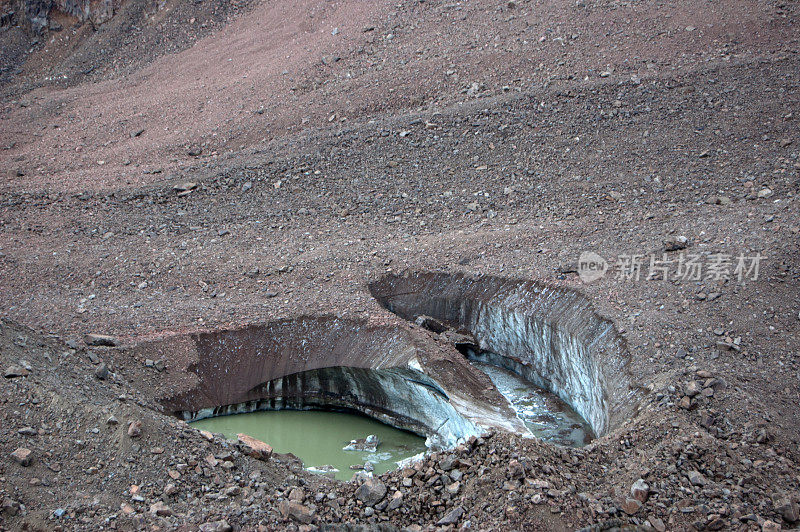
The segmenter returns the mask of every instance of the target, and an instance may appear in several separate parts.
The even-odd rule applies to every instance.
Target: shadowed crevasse
[[[473,369],[454,349],[435,343],[422,331],[411,327],[324,316],[281,320],[237,329],[191,333],[165,339],[142,346],[140,356],[169,352],[173,359],[185,361],[186,385],[169,393],[161,404],[188,421],[219,415],[278,409],[342,409],[355,411],[427,437],[430,447],[452,446],[461,438],[479,434],[487,427],[524,432],[524,428],[483,374]]]
[[[632,384],[628,368],[630,357],[623,340],[610,321],[599,316],[584,296],[576,291],[535,282],[487,276],[473,277],[457,274],[435,273],[409,273],[404,275],[389,275],[369,285],[372,294],[386,309],[411,322],[421,315],[430,316],[455,328],[466,330],[475,337],[483,351],[491,354],[489,361],[514,371],[530,381],[555,393],[574,408],[591,426],[596,435],[601,436],[616,428],[635,413],[641,389]]]

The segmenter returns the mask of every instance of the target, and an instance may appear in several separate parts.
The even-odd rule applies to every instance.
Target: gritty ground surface
[[[16,78],[4,81],[0,128],[0,315],[0,370],[28,361],[30,374],[0,381],[0,528],[170,528],[221,520],[244,529],[348,521],[433,526],[450,511],[465,510],[455,526],[550,529],[631,523],[717,529],[792,527],[799,492],[800,286],[798,191],[800,183],[800,61],[795,5],[766,2],[678,3],[547,2],[377,3],[308,1],[254,4],[198,33],[167,34],[176,49],[136,52],[121,47],[101,56],[80,27],[40,36]],[[170,379],[169,359],[164,373],[75,342],[88,331],[116,334],[129,343],[166,332],[228,326],[310,314],[384,314],[365,286],[385,272],[407,269],[489,273],[578,287],[624,332],[632,355],[632,376],[651,391],[638,418],[579,452],[499,435],[459,450],[459,466],[433,456],[416,471],[385,476],[389,497],[402,490],[401,507],[367,516],[353,485],[338,485],[247,456],[157,413],[151,391]],[[762,256],[758,279],[701,280],[646,280],[650,254],[678,262],[681,251],[665,251],[664,241],[678,236],[709,266],[714,254]],[[589,249],[611,260],[623,254],[645,255],[641,279],[617,279],[615,271],[588,285],[571,272],[580,253]],[[1,29],[8,61],[21,61],[18,29]],[[200,16],[181,4],[159,15],[175,25]],[[650,486],[641,509],[625,499],[639,477]],[[25,468],[9,457],[18,446],[32,449],[33,463]],[[97,70],[75,75],[77,53]],[[112,20],[118,33],[103,38],[123,40],[127,25]],[[112,373],[103,381],[94,376],[103,359]],[[142,421],[142,436],[128,436],[130,421]],[[454,494],[449,491],[456,469],[464,474]],[[173,185],[197,184],[180,197]],[[80,41],[65,52],[67,34]]]

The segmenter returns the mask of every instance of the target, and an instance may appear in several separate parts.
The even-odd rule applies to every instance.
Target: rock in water
[[[312,473],[319,474],[331,477],[331,478],[335,477],[335,473],[339,472],[340,470],[331,465],[322,465],[320,466],[311,466],[307,468],[307,472],[308,471]]]
[[[376,452],[378,445],[381,443],[375,435],[369,435],[363,439],[351,440],[349,444],[342,449],[348,451]]]

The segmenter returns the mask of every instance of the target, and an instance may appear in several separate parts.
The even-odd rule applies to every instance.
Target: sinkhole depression
[[[135,346],[138,358],[169,358],[171,370],[177,373],[159,399],[166,410],[189,422],[224,415],[277,410],[318,410],[357,413],[423,437],[428,448],[448,448],[465,438],[493,429],[531,435],[530,428],[480,365],[489,363],[556,395],[587,422],[586,432],[602,437],[635,413],[641,390],[630,381],[628,353],[612,323],[596,314],[586,298],[576,291],[530,281],[440,273],[411,273],[385,276],[369,285],[369,292],[387,312],[377,310],[367,317],[304,316],[225,330],[198,331],[162,337]]]
[[[174,379],[179,384],[160,401],[165,408],[188,421],[223,415],[269,410],[339,410],[356,412],[425,437],[429,447],[448,447],[456,444],[459,439],[481,434],[487,428],[515,431],[524,430],[524,426],[486,376],[472,367],[467,360],[450,346],[436,342],[427,333],[387,315],[355,319],[328,316],[287,319],[230,330],[196,332],[167,338],[141,346],[139,356],[151,358],[165,352],[183,368],[183,378]]]
[[[519,280],[490,276],[471,277],[459,274],[435,273],[407,273],[403,275],[389,275],[370,285],[371,294],[388,310],[407,320],[427,317],[472,336],[477,345],[466,345],[467,356],[502,367],[557,395],[586,420],[596,435],[604,436],[634,414],[640,398],[641,388],[632,382],[629,370],[630,358],[624,340],[615,329],[613,323],[597,314],[586,297],[576,291],[528,280]]]

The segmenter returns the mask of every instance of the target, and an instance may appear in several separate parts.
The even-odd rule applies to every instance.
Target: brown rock
[[[665,524],[662,519],[661,519],[652,515],[648,517],[648,520],[654,529],[658,532],[665,532],[666,528]]]
[[[239,433],[237,436],[238,441],[248,455],[258,459],[266,460],[270,458],[273,452],[272,447],[264,442],[243,433]]]
[[[6,369],[4,373],[4,377],[9,379],[14,378],[23,377],[27,376],[30,372],[26,369],[20,366],[16,365],[11,365]]]
[[[113,347],[118,345],[118,340],[113,336],[93,333],[89,333],[84,336],[84,341],[87,345],[94,346],[102,346]]]
[[[127,433],[130,438],[139,438],[142,434],[142,425],[141,421],[130,421],[128,428]]]
[[[626,498],[625,502],[623,503],[621,507],[624,512],[629,515],[633,515],[637,513],[643,504],[639,500],[632,498]]]
[[[705,486],[708,482],[706,478],[702,474],[697,471],[693,471],[688,472],[687,476],[691,484],[695,486]]]
[[[446,487],[446,491],[452,495],[454,495],[458,494],[460,487],[460,481],[455,481],[457,482],[453,482]]]
[[[681,235],[679,236],[673,236],[666,239],[663,242],[666,251],[675,251],[685,249],[688,245],[688,237]]]
[[[109,374],[109,370],[107,365],[105,363],[101,363],[97,368],[95,372],[95,376],[100,380],[104,380],[108,378]]]
[[[278,507],[279,511],[283,517],[290,517],[302,523],[307,524],[311,523],[313,521],[314,511],[300,503],[293,501],[284,500],[280,502]]]
[[[13,460],[22,466],[25,467],[29,466],[32,462],[33,458],[31,450],[23,447],[21,447],[10,453]]]
[[[726,525],[725,520],[718,516],[714,516],[716,517],[711,518],[709,522],[707,523],[706,528],[713,531],[722,530]]]
[[[185,195],[189,193],[197,187],[197,183],[193,182],[184,182],[173,185],[173,189],[180,195]]]
[[[424,328],[432,331],[436,333],[441,333],[449,329],[447,325],[440,321],[435,318],[425,315],[420,315],[416,317],[415,322],[418,325]]]
[[[459,467],[460,463],[459,459],[451,455],[446,455],[443,459],[439,461],[438,466],[444,471],[449,471],[455,468]]]
[[[798,507],[798,504],[786,497],[778,496],[774,502],[776,512],[779,513],[786,522],[791,524],[800,521],[800,511]]]
[[[363,484],[356,490],[355,495],[358,499],[364,502],[368,506],[373,506],[379,502],[386,495],[387,487],[379,479],[372,477],[365,479]]]
[[[508,468],[508,473],[511,478],[519,478],[524,477],[525,473],[524,467],[517,459],[513,459],[509,461]]]
[[[548,490],[552,487],[551,483],[545,480],[535,479],[527,479],[526,483],[530,488]]]
[[[20,504],[9,497],[5,497],[0,504],[0,511],[8,515],[13,516],[17,514],[20,508]]]
[[[288,498],[289,500],[301,503],[305,501],[306,497],[303,489],[299,487],[294,487],[290,492]]]
[[[167,517],[172,515],[173,513],[170,507],[166,505],[161,501],[157,501],[151,505],[149,510],[151,514],[163,517]]]
[[[646,502],[649,496],[649,486],[644,480],[640,478],[633,484],[630,491],[633,498],[643,503]]]
[[[390,500],[386,508],[386,511],[394,510],[402,506],[403,502],[403,493],[399,491],[395,491]]]
[[[462,506],[458,506],[449,512],[441,519],[436,523],[439,526],[449,525],[457,523],[459,519],[463,516],[464,510]]]
[[[230,524],[225,520],[219,520],[221,521],[216,521],[204,523],[199,526],[200,532],[231,532],[232,528]]]

